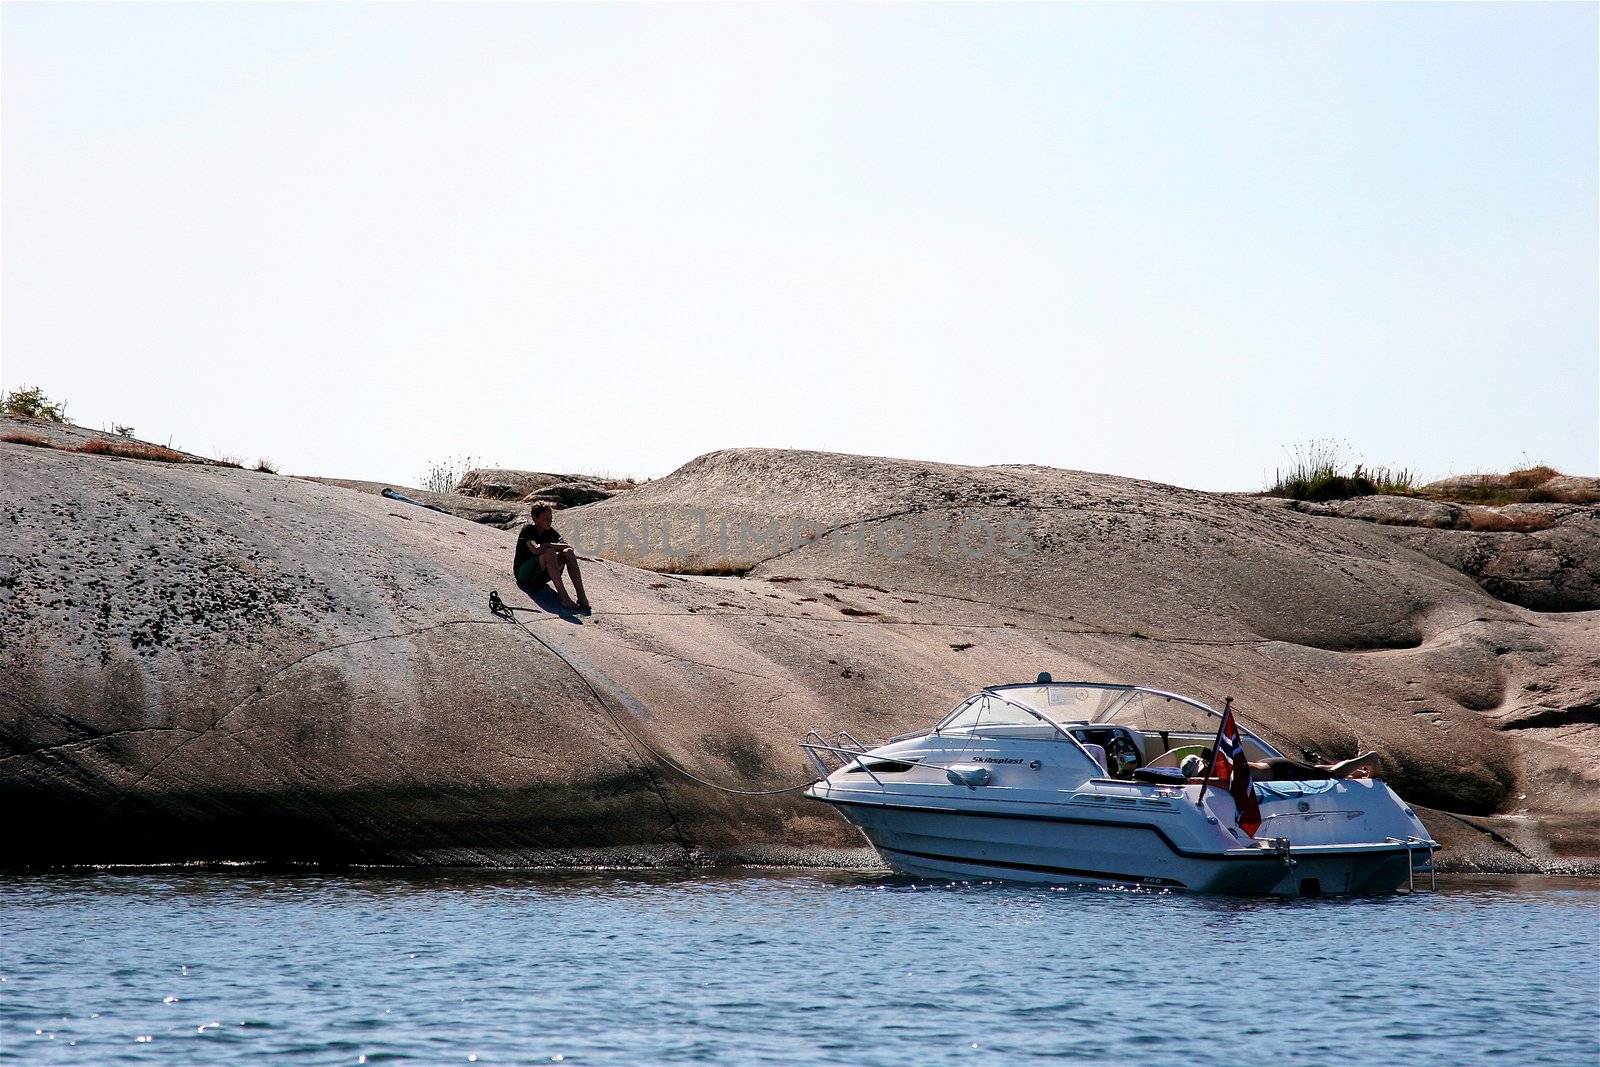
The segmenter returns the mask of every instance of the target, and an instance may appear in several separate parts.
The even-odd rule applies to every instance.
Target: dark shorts
[[[548,584],[549,577],[545,570],[541,557],[534,555],[525,560],[515,573],[517,584],[522,587],[528,587]]]
[[[1280,757],[1270,757],[1261,762],[1266,763],[1268,772],[1267,780],[1276,781],[1309,781],[1328,780],[1332,777],[1325,769]]]

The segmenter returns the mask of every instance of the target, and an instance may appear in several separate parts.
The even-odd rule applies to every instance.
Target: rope
[[[490,592],[490,609],[493,614],[516,625],[567,666],[579,679],[603,709],[619,732],[651,754],[657,761],[686,778],[699,784],[720,792],[743,796],[769,796],[801,791],[810,785],[810,781],[797,785],[774,789],[750,790],[723,785],[703,778],[686,769],[665,755],[628,727],[586,675],[563,653],[516,616],[517,608],[504,604],[495,590]]]

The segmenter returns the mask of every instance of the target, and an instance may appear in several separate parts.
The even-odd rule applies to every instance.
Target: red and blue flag
[[[1209,776],[1221,784],[1226,784],[1238,810],[1237,823],[1252,838],[1262,821],[1259,805],[1255,796],[1249,764],[1234,716],[1230,701],[1225,708],[1214,746]]]

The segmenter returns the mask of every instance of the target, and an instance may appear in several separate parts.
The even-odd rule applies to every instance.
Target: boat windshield
[[[1120,721],[1120,716],[1132,708],[1142,704],[1150,694],[1135,687],[1086,683],[1049,683],[995,686],[990,689],[1007,699],[1031,707],[1051,720],[1064,725]],[[1190,707],[1196,716],[1204,718],[1205,710]]]

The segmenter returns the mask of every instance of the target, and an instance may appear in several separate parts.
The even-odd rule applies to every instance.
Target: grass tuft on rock
[[[417,487],[426,491],[444,494],[455,494],[465,475],[477,465],[471,456],[448,457],[435,462],[418,478]]]
[[[1382,494],[1409,495],[1415,492],[1413,472],[1408,468],[1396,468],[1348,463],[1342,443],[1331,439],[1318,439],[1294,447],[1291,454],[1295,462],[1286,469],[1275,470],[1273,483],[1266,491],[1266,495],[1309,501],[1327,501]]]
[[[1484,473],[1454,476],[1420,485],[1411,469],[1368,465],[1347,460],[1344,442],[1320,438],[1292,448],[1293,465],[1275,471],[1273,482],[1263,495],[1315,502],[1322,502],[1376,495],[1408,496],[1447,503],[1496,506],[1518,503],[1600,503],[1600,487],[1593,478],[1570,477],[1545,464],[1534,464],[1501,474]]]

